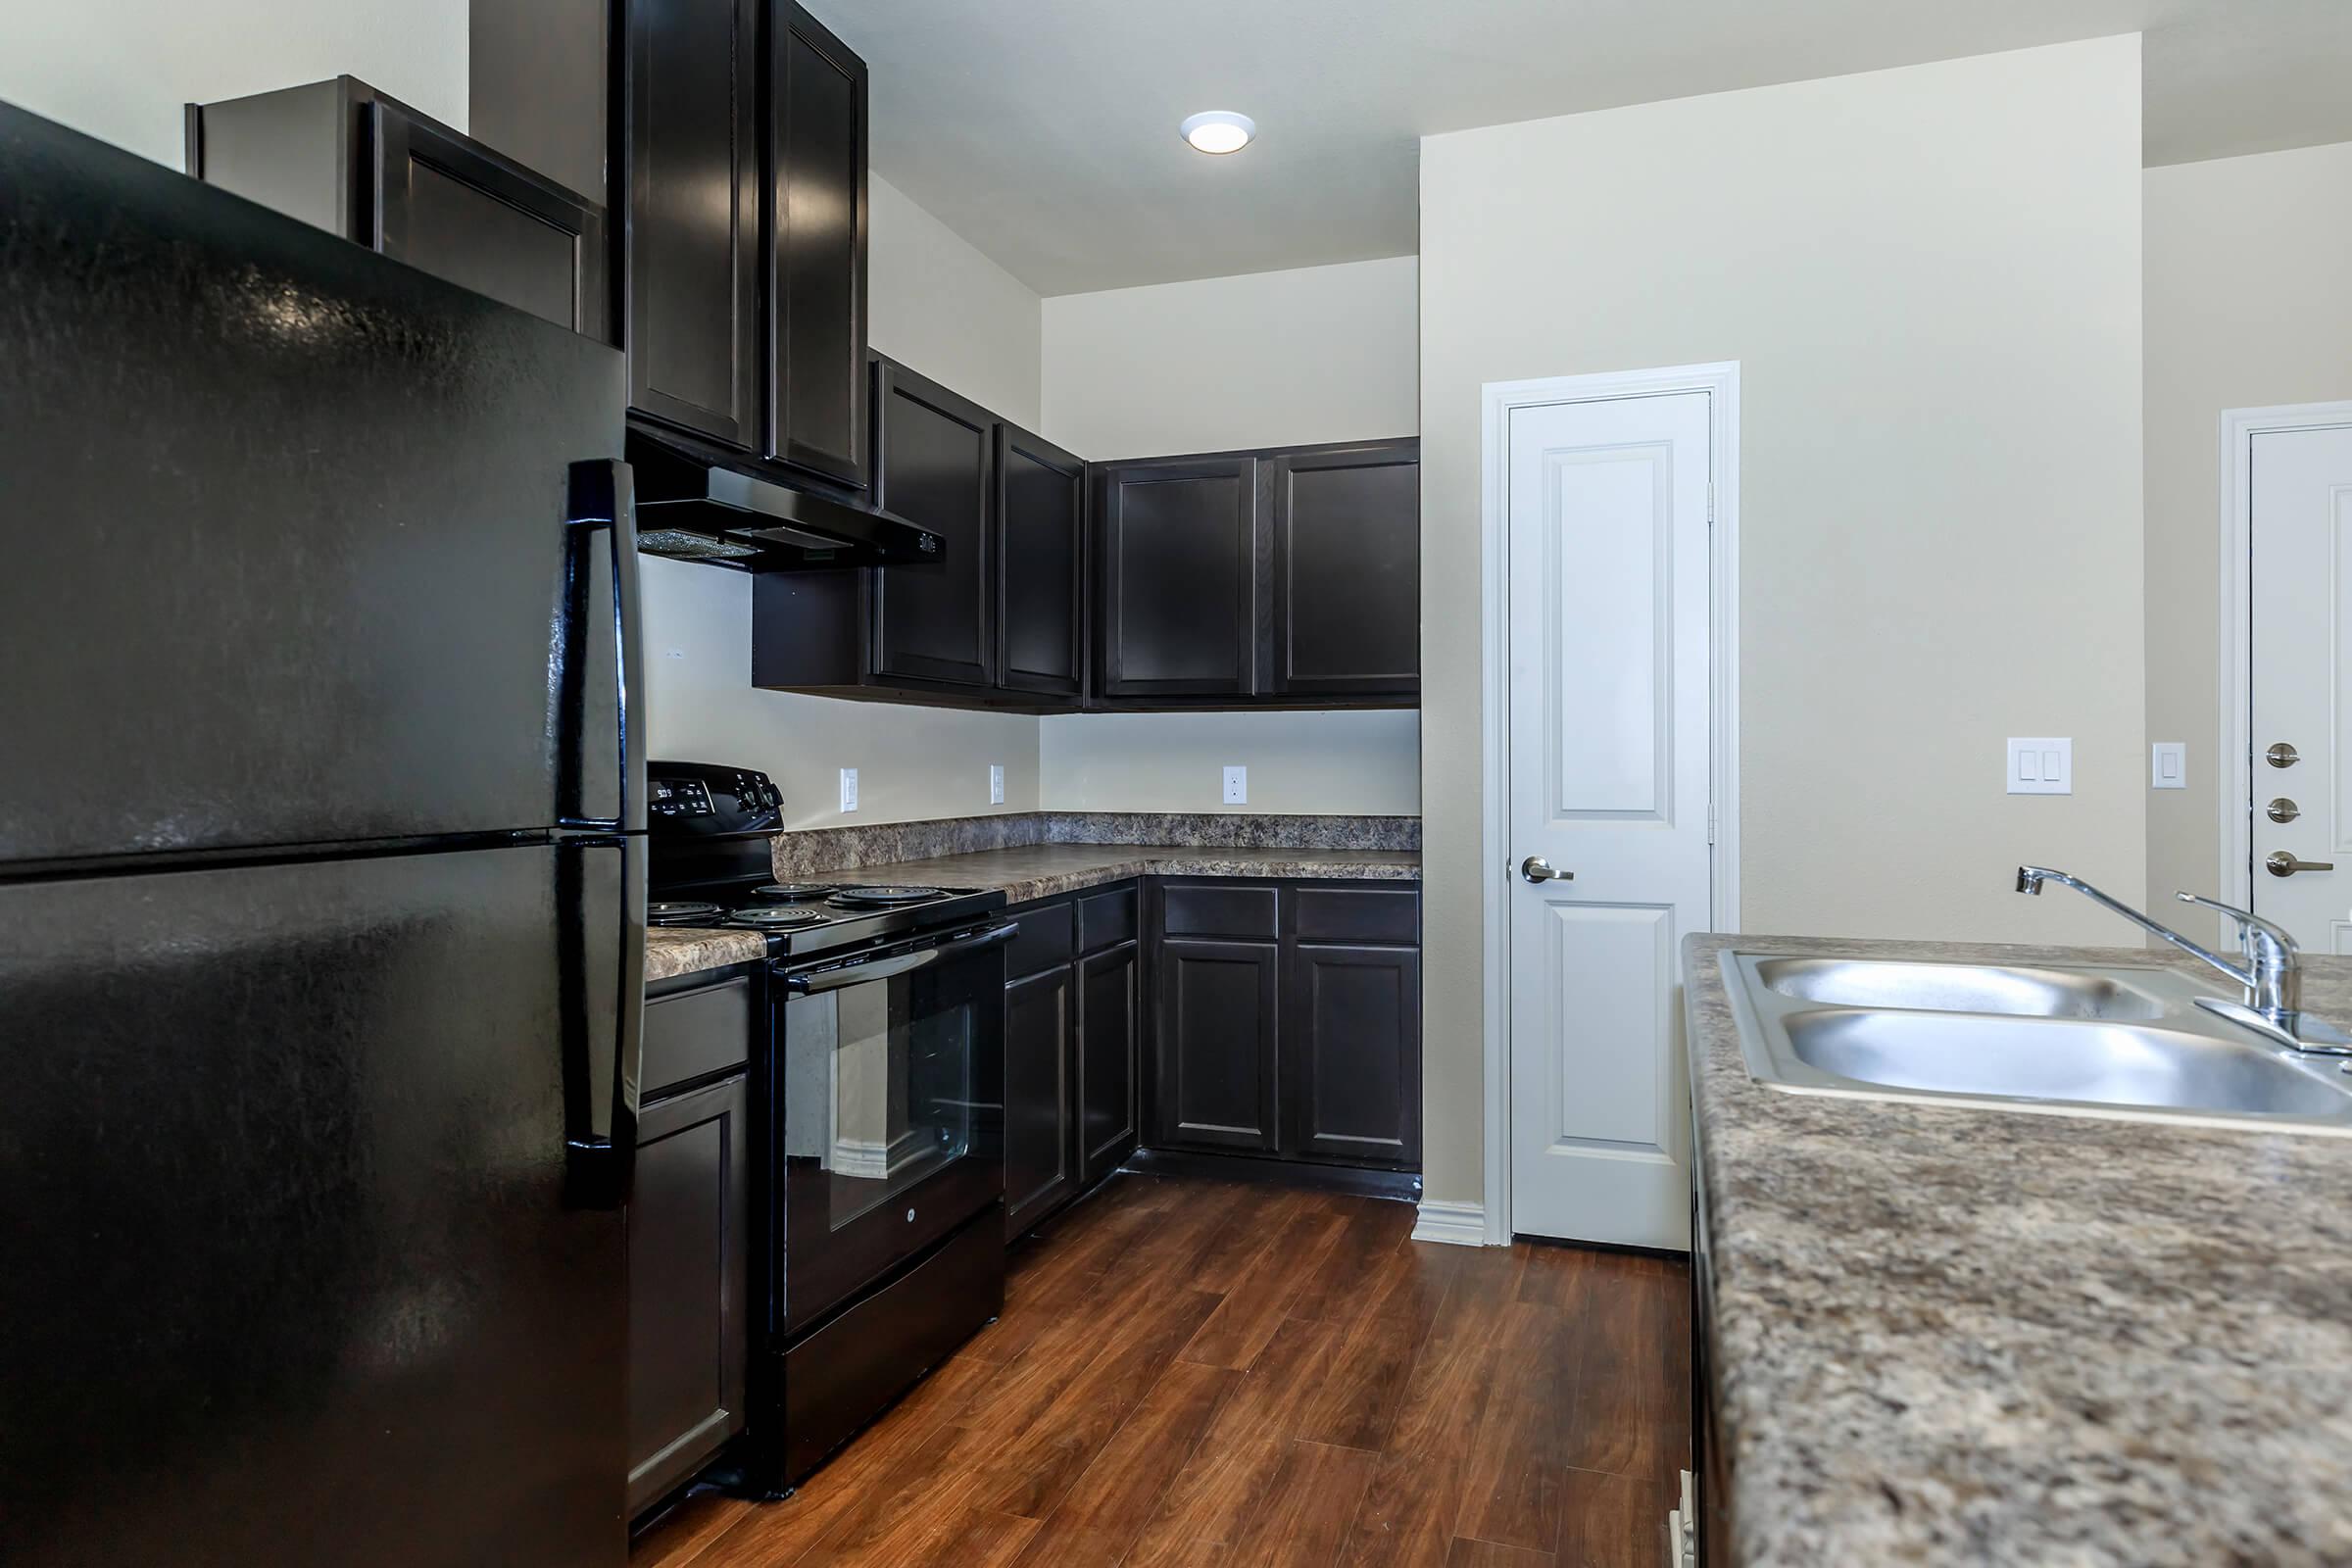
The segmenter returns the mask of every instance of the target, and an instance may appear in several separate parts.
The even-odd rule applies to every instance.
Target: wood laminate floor
[[[1258,1186],[1122,1176],[1013,1253],[1005,1313],[785,1501],[755,1505],[716,1496],[692,1497],[637,1544],[631,1568],[1529,1568],[1659,1563],[1676,1473],[1688,1463],[1688,1284],[1680,1261],[1555,1247],[1470,1249],[1410,1243],[1408,1204]]]

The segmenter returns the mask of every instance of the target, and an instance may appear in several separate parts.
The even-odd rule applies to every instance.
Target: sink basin
[[[1948,963],[1794,957],[1764,960],[1756,965],[1757,980],[1773,991],[1791,998],[1841,1006],[1887,1007],[2064,1018],[2152,1020],[2165,1016],[2165,1003],[2120,978],[2116,971],[2083,971]]]
[[[1994,1108],[2352,1134],[2352,1078],[2338,1061],[2294,1054],[2196,1005],[2210,992],[2180,971],[2153,966],[1998,965],[1725,952],[1721,960],[1750,1075],[1769,1087],[1791,1093],[1965,1103]]]
[[[1984,1096],[2263,1116],[2324,1117],[2352,1109],[2352,1098],[2314,1074],[2277,1057],[2271,1049],[2160,1026],[2089,1023],[2031,1018],[1827,1009],[1794,1015],[1785,1025],[1795,1057],[1821,1071],[1860,1083],[1950,1095]]]

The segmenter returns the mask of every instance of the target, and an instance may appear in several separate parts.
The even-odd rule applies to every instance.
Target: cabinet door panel
[[[631,208],[625,230],[626,330],[632,407],[737,448],[750,449],[758,431],[759,133],[756,98],[758,0],[628,0],[627,183]]]
[[[774,35],[771,185],[772,237],[767,451],[772,457],[854,486],[867,483],[866,374],[867,75],[865,64],[797,4],[781,8]]]
[[[1156,1144],[1174,1148],[1274,1152],[1280,1146],[1277,1041],[1279,948],[1275,944],[1168,939],[1161,942],[1156,1029]]]
[[[1283,454],[1272,459],[1274,657],[1267,686],[1283,693],[1415,693],[1418,689],[1420,517],[1418,441],[1405,440],[1340,449]]]
[[[602,208],[389,101],[378,99],[371,105],[376,245],[384,254],[566,327],[601,338],[607,335]]]
[[[634,1512],[683,1481],[744,1425],[749,1332],[748,1080],[740,1076],[647,1106],[640,1114],[635,1176],[627,1223],[630,1305],[628,1510]]]
[[[1089,1187],[1117,1168],[1139,1144],[1138,1082],[1141,961],[1138,946],[1131,942],[1083,960],[1079,966],[1079,1023],[1078,1042],[1080,1187]]]
[[[1287,1152],[1396,1166],[1417,1166],[1419,1155],[1419,956],[1415,950],[1299,944],[1292,950],[1283,1035],[1291,1118]]]
[[[1117,465],[1103,468],[1097,493],[1102,693],[1107,697],[1247,695],[1254,686],[1254,593],[1257,521],[1255,458],[1246,456]]]
[[[1080,691],[1082,564],[1086,484],[1084,461],[1024,430],[1001,421],[996,427],[997,541],[1000,566],[999,622],[999,683],[1011,690],[1075,697]]]
[[[872,575],[871,657],[876,675],[977,686],[991,684],[993,660],[993,553],[989,522],[993,418],[984,409],[886,359],[879,362],[876,381],[878,500],[883,507],[942,535],[943,559],[936,564],[879,568]]]
[[[1073,1034],[1072,969],[1064,965],[1005,986],[1004,1072],[1006,1238],[1018,1236],[1076,1192],[1070,1058]]]

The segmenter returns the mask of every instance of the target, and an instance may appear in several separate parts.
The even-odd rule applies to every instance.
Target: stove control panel
[[[697,837],[774,832],[780,824],[782,795],[766,774],[758,770],[713,764],[686,762],[649,762],[647,792],[650,817],[657,827]]]

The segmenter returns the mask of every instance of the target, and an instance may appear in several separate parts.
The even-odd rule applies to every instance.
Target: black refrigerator
[[[0,1562],[50,1564],[614,1564],[625,1561],[625,1199],[633,1135],[643,954],[643,816],[622,358],[615,351],[50,123],[0,105]]]

